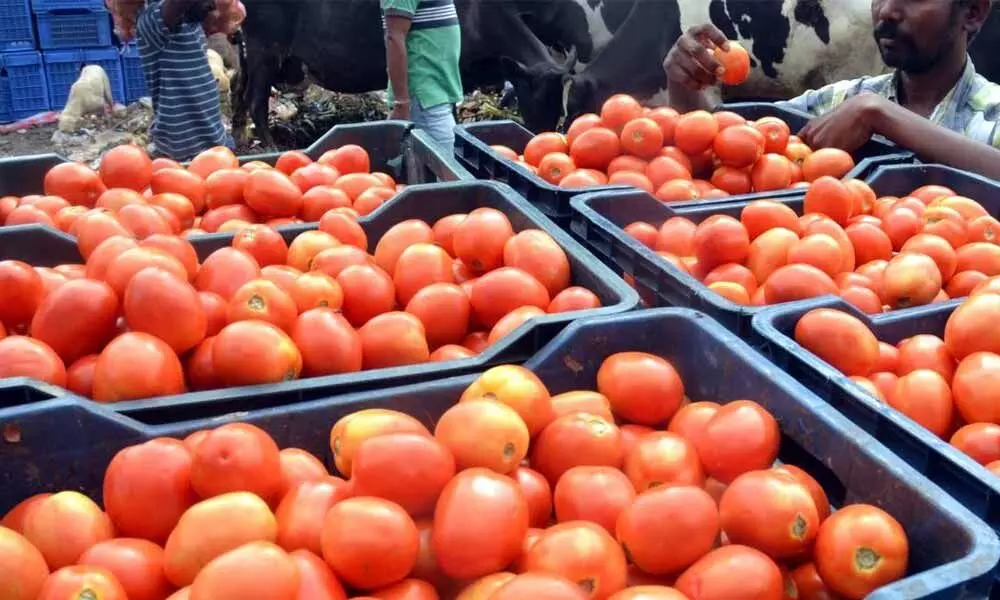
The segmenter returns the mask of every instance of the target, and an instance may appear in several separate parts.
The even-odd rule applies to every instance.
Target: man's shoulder
[[[972,88],[969,93],[967,105],[972,111],[986,113],[994,115],[994,118],[1000,117],[1000,85],[990,81],[984,77],[977,74],[972,81]]]

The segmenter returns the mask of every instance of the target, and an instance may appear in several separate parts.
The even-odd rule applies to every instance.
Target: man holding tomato
[[[455,105],[462,100],[463,91],[459,67],[461,35],[458,17],[453,0],[380,0],[384,21],[387,66],[389,83],[388,94],[391,105],[390,118],[414,121],[417,127],[424,130],[450,155],[454,148]]]
[[[203,24],[216,8],[216,0],[160,0],[148,4],[141,12],[136,23],[137,41],[144,75],[153,103],[155,118],[150,130],[153,153],[177,160],[186,160],[209,148],[224,145],[232,148],[234,144],[223,124],[217,84],[210,67],[206,53],[206,39]]]
[[[966,49],[988,18],[992,0],[872,0],[874,35],[884,62],[895,70],[884,75],[837,82],[777,104],[810,113],[816,116],[799,134],[812,147],[836,147],[853,152],[876,133],[918,154],[922,159],[952,165],[1000,180],[1000,87],[977,74]],[[728,49],[728,41],[718,29],[709,24],[692,27],[675,44],[664,61],[672,104],[687,110],[713,108],[704,91],[719,82],[720,66],[711,53],[715,48]]]

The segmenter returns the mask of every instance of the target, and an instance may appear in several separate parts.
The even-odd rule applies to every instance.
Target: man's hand
[[[410,105],[409,101],[401,101],[397,100],[394,104],[389,116],[390,119],[397,120],[410,120],[411,116]]]
[[[712,24],[702,24],[691,28],[681,36],[667,54],[663,64],[669,83],[693,92],[699,91],[718,84],[722,67],[714,58],[711,51],[717,48],[728,50],[729,42],[722,32]]]
[[[799,136],[805,143],[814,148],[832,147],[851,152],[855,151],[867,142],[875,132],[875,118],[888,100],[875,94],[866,92],[849,99],[828,113],[812,120],[799,132]]]

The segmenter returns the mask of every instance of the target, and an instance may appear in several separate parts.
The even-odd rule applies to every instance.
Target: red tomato
[[[164,553],[163,548],[147,540],[131,538],[119,538],[98,543],[86,551],[79,559],[79,564],[102,567],[111,572],[125,590],[128,600],[162,600],[174,589],[163,573]]]
[[[194,451],[191,472],[191,480],[194,490],[204,499],[234,491],[250,491],[267,501],[281,499],[275,497],[282,488],[282,471],[278,446],[267,432],[253,425],[245,423],[228,423],[209,432]]]
[[[46,580],[35,600],[65,600],[69,598],[98,598],[102,600],[129,600],[125,590],[110,571],[102,567],[96,566],[68,566],[52,573]]]
[[[611,534],[615,533],[615,526],[622,511],[632,504],[636,496],[635,488],[623,472],[613,467],[589,466],[577,466],[566,471],[559,479],[555,487],[553,501],[557,521],[561,523],[569,521],[589,521],[601,526]]]
[[[558,575],[577,583],[592,598],[603,599],[624,588],[627,581],[627,564],[624,552],[614,538],[603,527],[584,521],[569,521],[548,528],[528,551],[524,559],[525,571]]]
[[[733,544],[724,546],[710,552],[697,561],[678,578],[675,585],[676,589],[690,598],[698,600],[781,600],[784,596],[784,583],[783,576],[779,568],[767,555],[746,546]]]
[[[370,497],[360,497],[343,500],[331,507],[322,524],[321,544],[324,558],[338,577],[351,586],[360,589],[373,589],[385,586],[402,580],[414,568],[419,550],[419,533],[411,517],[398,505],[383,499]]]
[[[442,572],[451,577],[461,579],[480,577],[502,570],[520,554],[522,541],[528,529],[529,519],[528,505],[515,482],[509,478],[481,468],[472,468],[457,474],[446,486],[436,506],[431,540],[433,551]]]

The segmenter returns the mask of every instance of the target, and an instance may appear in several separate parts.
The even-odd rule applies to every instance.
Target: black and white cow
[[[233,129],[238,133],[244,131],[248,112],[261,140],[268,145],[273,143],[267,126],[268,105],[272,84],[301,82],[307,72],[312,79],[328,90],[345,93],[358,93],[385,89],[387,82],[384,40],[378,0],[245,0],[248,16],[242,25],[241,72],[233,89]],[[467,91],[483,87],[504,85],[503,56],[532,70],[541,79],[553,76],[558,79],[573,68],[554,59],[549,47],[571,48],[588,56],[593,55],[592,37],[585,13],[574,0],[455,0],[463,36],[461,64],[463,83]],[[542,127],[544,123],[535,119],[532,98],[520,98],[526,120],[530,127]]]
[[[835,81],[886,71],[872,36],[871,0],[577,0],[590,18],[591,47],[603,47],[586,67],[574,73],[569,70],[540,72],[536,69],[508,64],[507,74],[519,92],[517,98],[530,97],[533,101],[534,121],[549,129],[582,113],[596,111],[604,100],[614,93],[629,93],[655,105],[667,102],[662,60],[682,32],[693,25],[712,22],[730,39],[739,40],[751,54],[754,67],[746,84],[724,90],[725,99],[784,99]],[[980,73],[994,81],[1000,81],[1000,59],[995,50],[1000,44],[1000,11],[994,11],[970,51]],[[609,22],[605,28],[594,25],[608,5],[619,16],[624,2],[629,8],[626,18],[614,27]]]

